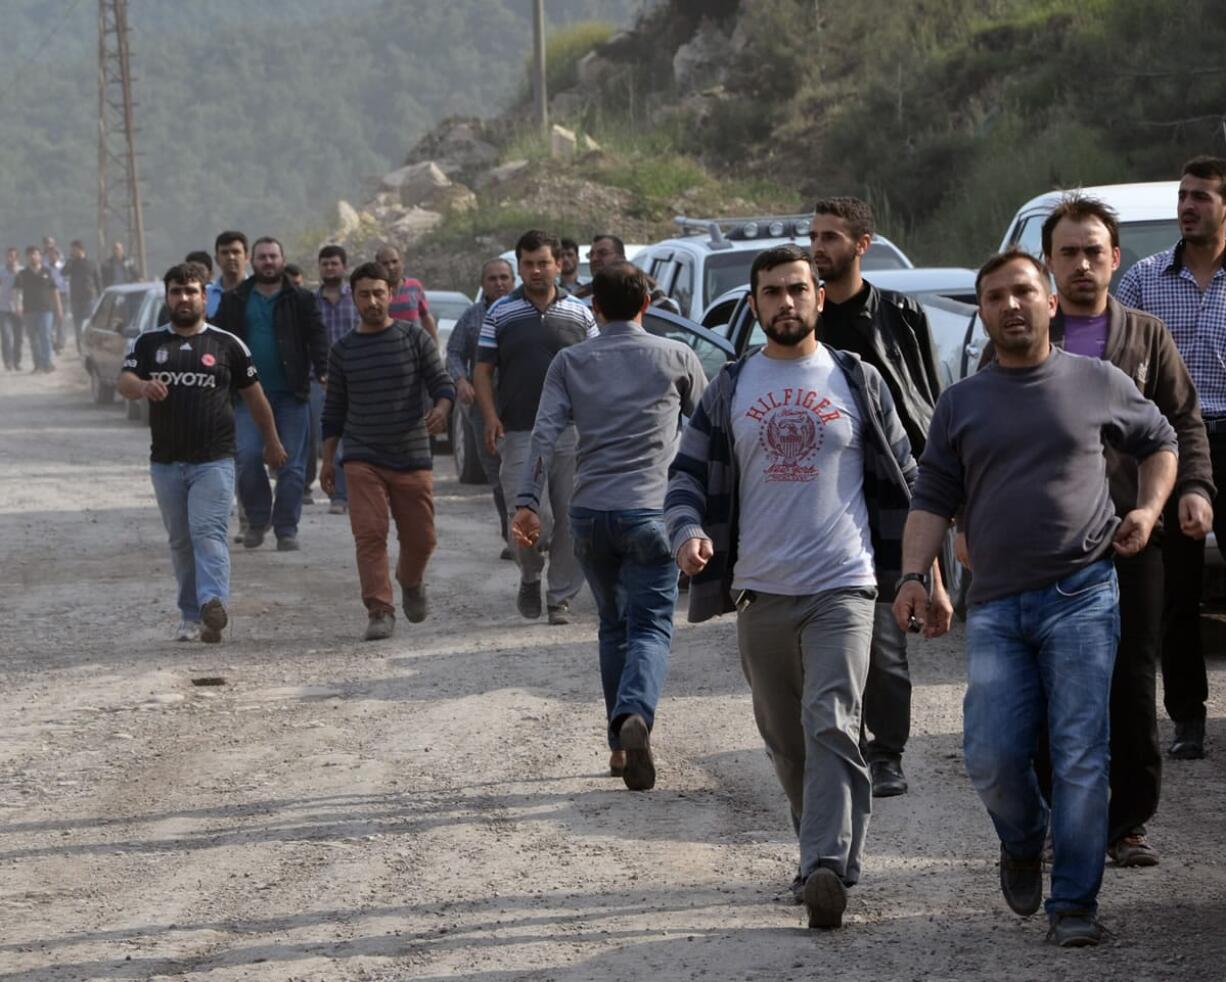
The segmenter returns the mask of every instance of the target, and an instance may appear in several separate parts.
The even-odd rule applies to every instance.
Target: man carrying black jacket
[[[309,387],[311,366],[323,382],[327,367],[327,336],[313,294],[292,284],[286,274],[282,245],[272,237],[261,237],[252,246],[253,275],[235,289],[224,294],[214,319],[216,325],[238,336],[249,348],[274,414],[278,435],[289,456],[277,476],[275,500],[263,462],[263,436],[243,404],[236,407],[238,496],[249,521],[243,542],[246,549],[261,546],[270,524],[276,534],[278,551],[297,551],[310,430]]]
[[[917,303],[904,295],[876,288],[861,277],[861,259],[871,244],[874,221],[870,205],[855,197],[832,197],[817,201],[810,231],[811,252],[816,270],[824,283],[825,301],[818,332],[822,342],[835,349],[854,352],[883,376],[915,457],[921,456],[940,389],[927,317]],[[867,740],[864,752],[871,770],[873,797],[886,797],[905,793],[908,787],[900,762],[909,735],[911,691],[905,634],[899,629],[890,610],[891,596],[881,595],[876,606],[868,676],[863,699],[863,716]]]

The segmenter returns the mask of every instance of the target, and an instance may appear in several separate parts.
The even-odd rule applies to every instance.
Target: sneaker
[[[250,549],[258,548],[263,542],[267,533],[267,529],[248,526],[243,535],[242,542],[245,548]]]
[[[517,609],[524,618],[535,619],[540,618],[542,610],[541,585],[539,581],[533,582],[521,581],[517,599]]]
[[[1109,847],[1108,855],[1115,865],[1122,867],[1151,867],[1159,864],[1159,856],[1155,848],[1148,843],[1145,832],[1134,831],[1122,837]]]
[[[838,928],[842,926],[842,916],[846,908],[847,900],[847,889],[841,878],[835,871],[825,867],[818,867],[805,880],[803,892],[804,903],[808,910],[810,928]]]
[[[339,500],[331,502],[328,511],[329,514],[334,515],[343,515],[348,513],[348,507],[347,502]]]
[[[1016,913],[1023,916],[1029,916],[1037,912],[1042,903],[1043,879],[1041,857],[1037,856],[1028,860],[1022,860],[1010,856],[1002,843],[1000,850],[1000,882],[1002,893],[1009,907]]]
[[[626,762],[623,775],[624,783],[628,789],[641,791],[650,790],[654,785],[656,777],[654,762],[650,746],[649,730],[644,719],[635,713],[626,717],[621,725],[619,733],[620,741],[626,753]]]
[[[414,587],[402,587],[402,600],[405,613],[410,623],[419,623],[425,620],[429,611],[428,601],[424,583]]]
[[[219,643],[222,639],[222,630],[228,625],[228,615],[220,598],[214,598],[206,603],[201,609],[202,629],[200,633],[200,641],[207,643]]]
[[[1055,912],[1051,917],[1050,926],[1046,940],[1053,941],[1060,947],[1080,947],[1095,946],[1111,934],[1100,924],[1092,913],[1080,911]]]
[[[564,601],[560,603],[548,605],[547,609],[548,623],[552,625],[565,625],[570,623],[569,610],[568,602]]]
[[[1204,758],[1205,718],[1202,716],[1196,719],[1175,723],[1175,736],[1168,750],[1168,755],[1174,759],[1185,760],[1199,759]]]
[[[363,637],[364,642],[389,639],[394,633],[394,617],[392,613],[385,612],[370,615],[367,628]]]
[[[191,642],[200,640],[201,630],[200,623],[195,621],[181,620],[174,638],[175,642]]]
[[[300,547],[297,537],[292,535],[277,538],[277,551],[282,552],[299,551]]]
[[[623,750],[614,750],[610,752],[609,765],[609,773],[611,777],[623,777],[626,765],[626,752]]]
[[[872,789],[872,797],[879,798],[897,796],[908,792],[908,784],[902,770],[900,760],[891,758],[870,762]]]

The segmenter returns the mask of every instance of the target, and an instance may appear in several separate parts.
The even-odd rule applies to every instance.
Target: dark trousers
[[[1172,721],[1185,722],[1204,717],[1209,689],[1200,632],[1200,608],[1202,595],[1205,542],[1186,537],[1179,531],[1177,495],[1172,495],[1165,513],[1166,532],[1163,553],[1165,568],[1165,603],[1161,659],[1165,708]],[[1226,432],[1209,435],[1214,480],[1218,491],[1214,504],[1214,529],[1220,550],[1226,548]]]

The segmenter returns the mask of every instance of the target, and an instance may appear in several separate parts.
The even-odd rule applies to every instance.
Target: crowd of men
[[[515,604],[522,617],[565,624],[585,582],[595,599],[610,773],[641,792],[657,782],[651,735],[668,668],[679,571],[688,577],[691,621],[735,612],[738,647],[757,725],[790,807],[800,852],[792,893],[815,928],[838,928],[862,868],[873,799],[908,793],[903,763],[912,714],[907,635],[943,635],[953,618],[940,557],[949,538],[972,575],[967,616],[966,768],[1000,838],[999,884],[1009,908],[1026,917],[1044,906],[1044,855],[1050,852],[1049,937],[1061,946],[1096,945],[1105,934],[1096,913],[1105,862],[1147,867],[1160,861],[1145,828],[1157,812],[1162,762],[1155,701],[1158,664],[1176,731],[1171,758],[1203,755],[1207,680],[1195,622],[1205,535],[1226,517],[1217,502],[1226,456],[1226,160],[1198,157],[1184,167],[1177,204],[1182,241],[1131,268],[1114,298],[1108,288],[1120,260],[1118,220],[1102,202],[1071,194],[1045,220],[1042,259],[1016,249],[989,258],[975,280],[981,320],[992,342],[978,373],[941,392],[923,308],[864,279],[860,264],[873,239],[873,213],[858,198],[823,198],[813,210],[809,249],[767,248],[752,263],[748,299],[768,341],[707,380],[693,349],[643,329],[654,286],[611,234],[593,240],[590,284],[576,283],[577,245],[531,229],[516,242],[516,266],[491,258],[481,270],[482,297],[458,320],[443,354],[423,291],[392,246],[351,270],[339,245],[319,250],[319,290],[294,285],[278,241],[223,231],[211,257],[195,254],[165,273],[169,325],[135,339],[118,390],[151,403],[152,479],[175,561],[182,640],[220,641],[229,616],[229,506],[236,491],[245,516],[244,547],[258,548],[271,528],[281,551],[295,551],[308,468],[314,463],[333,512],[349,514],[369,641],[392,637],[397,613],[386,538],[395,524],[400,605],[411,624],[428,617],[427,568],[436,543],[430,435],[444,431],[455,402],[476,430],[508,554],[520,570]]]

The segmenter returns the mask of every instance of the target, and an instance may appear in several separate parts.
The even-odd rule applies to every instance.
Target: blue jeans
[[[322,451],[321,415],[325,397],[325,388],[312,378],[310,399],[311,421],[311,434],[309,454],[313,458],[319,456]],[[347,490],[345,473],[341,461],[343,447],[342,442],[338,440],[334,461],[335,471],[335,491],[330,498],[331,502],[347,502]],[[316,469],[308,463],[306,472],[313,482]]]
[[[968,685],[964,703],[964,751],[968,775],[990,815],[1002,844],[1011,856],[1024,860],[1040,855],[1050,816],[1054,852],[1048,913],[1096,910],[1108,839],[1109,760],[1109,699],[1119,634],[1118,583],[1112,562],[1102,559],[1050,585],[970,607],[966,630]],[[1041,794],[1033,765],[1040,729],[1048,727],[1053,777],[1050,814]]]
[[[273,411],[278,436],[288,455],[288,461],[277,474],[275,501],[263,460],[264,440],[244,401],[235,406],[238,494],[247,516],[249,528],[264,530],[271,524],[278,539],[296,536],[301,513],[310,430],[310,408],[308,403],[287,392],[266,392]]]
[[[234,493],[235,469],[233,458],[225,458],[205,463],[150,463],[151,476],[160,512],[168,534],[173,567],[178,585],[178,606],[184,621],[199,622],[201,606],[216,597],[226,604],[229,597],[230,557],[227,539],[230,508]]]
[[[599,660],[608,721],[608,741],[611,749],[620,749],[619,728],[626,715],[641,715],[650,729],[667,671],[677,593],[677,572],[660,510],[597,511],[572,507],[569,513],[574,552],[594,596],[599,614]]]
[[[49,312],[23,313],[22,317],[35,369],[50,369],[52,365],[52,343],[53,313]]]
[[[21,365],[21,358],[23,343],[23,328],[21,316],[10,311],[0,311],[0,348],[2,352],[4,366],[8,368],[19,369]]]

